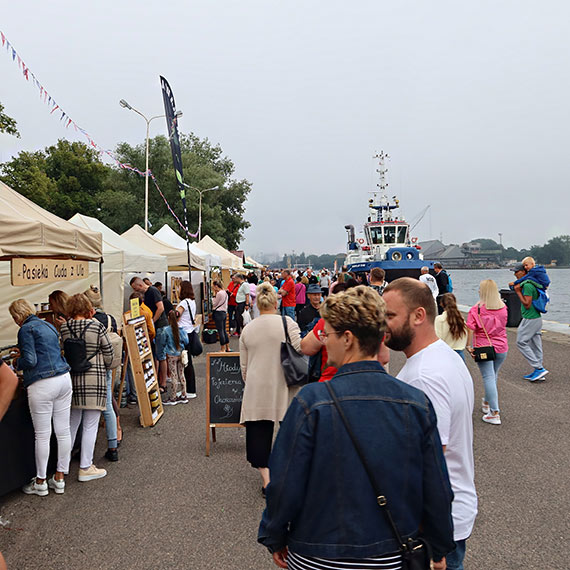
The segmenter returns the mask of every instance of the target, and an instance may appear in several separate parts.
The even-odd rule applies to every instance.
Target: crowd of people
[[[421,535],[432,545],[434,568],[461,569],[477,513],[477,497],[474,480],[473,431],[474,390],[465,355],[473,356],[483,381],[482,422],[501,425],[497,376],[508,355],[507,308],[493,279],[480,281],[479,300],[464,316],[458,307],[450,276],[438,262],[433,275],[424,267],[419,279],[399,278],[388,284],[380,267],[365,275],[342,271],[338,275],[286,269],[262,274],[256,293],[261,317],[234,333],[240,336],[240,358],[245,387],[241,420],[246,427],[246,453],[248,461],[262,473],[262,493],[268,499],[257,539],[271,551],[276,565],[283,568],[402,568],[404,549],[375,501],[376,483],[366,477],[369,470],[378,474],[385,495],[392,498],[391,506],[407,533],[404,540]],[[533,271],[534,261],[529,257],[513,268],[517,280],[510,284],[522,303],[522,318],[516,344],[534,370],[524,377],[532,382],[542,381],[548,372],[543,368],[540,338],[541,314],[534,304],[550,283],[542,267]],[[287,388],[280,358],[280,347],[287,335],[298,352],[308,357],[308,386]],[[395,378],[388,376],[389,349],[403,352],[407,361]],[[272,450],[275,424],[281,424]],[[355,450],[354,432],[361,448]]]
[[[387,283],[383,269],[373,268],[369,274],[289,269],[234,275],[228,287],[213,281],[212,314],[222,351],[231,351],[229,334],[239,337],[239,355],[244,387],[240,421],[246,428],[246,459],[261,475],[261,491],[267,500],[257,539],[270,550],[276,565],[283,568],[401,568],[412,544],[421,550],[429,545],[434,569],[461,569],[477,513],[473,450],[474,387],[466,362],[467,355],[473,356],[483,381],[482,420],[490,425],[501,425],[497,376],[508,355],[507,326],[508,312],[494,280],[481,280],[478,301],[465,316],[459,310],[449,274],[436,262],[434,276],[424,267],[418,279],[403,277]],[[22,490],[29,494],[63,493],[74,442],[79,448],[79,481],[92,481],[108,474],[93,461],[100,417],[103,413],[108,443],[106,458],[116,462],[121,438],[119,412],[112,384],[112,370],[117,361],[116,321],[104,312],[97,289],[69,297],[57,290],[49,298],[54,325],[37,318],[33,305],[21,298],[8,308],[19,329],[14,368],[22,371],[35,432],[36,477]],[[164,295],[161,284],[135,277],[129,282],[147,323],[165,406],[183,403],[196,396],[196,378],[190,350],[199,332],[196,300],[191,282],[183,280],[176,308]],[[549,372],[543,367],[541,301],[550,283],[546,272],[529,257],[513,268],[516,279],[510,285],[522,304],[522,321],[517,332],[517,346],[533,370],[523,378],[541,383]],[[307,360],[307,385],[287,386],[280,352],[285,339]],[[47,471],[52,422],[58,445],[56,470],[49,478]],[[407,362],[395,377],[389,375],[390,349],[404,353]],[[136,401],[136,388],[127,373],[127,400]]]

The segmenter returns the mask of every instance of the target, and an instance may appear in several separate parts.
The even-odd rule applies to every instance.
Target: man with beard
[[[473,382],[462,358],[436,335],[434,325],[437,310],[431,291],[420,281],[409,278],[400,278],[390,283],[384,291],[383,297],[387,306],[386,346],[397,351],[403,351],[408,360],[397,376],[399,380],[423,390],[430,399],[436,412],[438,429],[446,460],[454,496],[452,511],[454,526],[454,539],[457,545],[456,551],[447,556],[447,570],[462,570],[467,538],[471,534],[477,512],[477,498],[474,482],[473,438],[472,414],[474,401]]]

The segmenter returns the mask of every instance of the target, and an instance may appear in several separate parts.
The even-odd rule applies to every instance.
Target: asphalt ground
[[[104,430],[99,433],[95,463],[108,469],[107,478],[82,484],[76,481],[78,462],[72,462],[65,495],[29,496],[17,491],[0,499],[0,549],[5,555],[10,570],[85,569],[268,569],[274,567],[268,552],[255,541],[263,504],[260,475],[245,460],[245,434],[242,428],[219,429],[209,457],[205,457],[205,356],[195,359],[198,381],[198,397],[188,404],[166,408],[165,415],[154,428],[140,428],[136,408],[121,410],[124,439],[118,463],[108,463],[103,457],[105,450]],[[545,334],[545,366],[551,371],[544,383],[533,385],[521,378],[529,370],[515,346],[513,331],[508,332],[511,349],[500,376],[499,386],[502,426],[484,424],[477,404],[473,416],[477,490],[479,495],[479,512],[473,535],[468,541],[466,569],[568,569],[568,547],[570,536],[569,368],[570,336]],[[481,377],[474,364],[469,362],[478,403],[483,394]],[[403,364],[403,355],[392,353],[391,372],[396,373]],[[237,342],[232,338],[232,347],[237,350]]]

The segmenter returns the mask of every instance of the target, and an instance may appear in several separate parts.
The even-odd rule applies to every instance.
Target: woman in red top
[[[232,279],[227,289],[228,299],[228,309],[227,313],[230,330],[230,333],[235,330],[235,314],[237,305],[236,298],[237,291],[239,287],[236,283],[232,275]]]

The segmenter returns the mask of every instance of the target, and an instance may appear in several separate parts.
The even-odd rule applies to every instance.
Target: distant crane
[[[430,209],[431,205],[427,205],[425,208],[410,221],[410,232],[413,231],[416,226],[418,226],[428,211]]]

